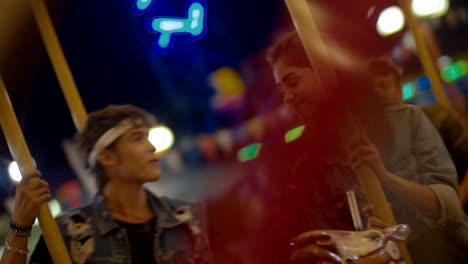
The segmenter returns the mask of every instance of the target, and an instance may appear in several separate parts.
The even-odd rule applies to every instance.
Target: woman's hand
[[[356,171],[360,166],[365,165],[370,166],[379,178],[382,183],[387,182],[392,175],[386,169],[376,145],[366,138],[363,138],[358,144],[354,144],[350,150],[350,157],[352,169]]]
[[[329,244],[330,241],[322,241],[323,237],[322,233],[318,230],[314,230],[303,233],[296,237],[291,240],[291,244],[294,248],[292,253],[289,259],[294,262],[304,263],[325,264],[330,264],[341,263],[341,259],[336,252],[336,249],[334,249],[334,245]]]
[[[386,223],[382,220],[376,217],[374,213],[375,209],[375,205],[368,203],[370,204],[365,205],[363,209],[363,212],[365,216],[367,219],[367,229],[384,229],[390,227],[390,225]]]
[[[20,182],[16,187],[15,204],[14,210],[12,218],[13,222],[21,226],[25,227],[29,227],[33,225],[36,218],[39,212],[39,208],[43,203],[47,202],[51,199],[51,195],[48,186],[47,182],[39,178],[40,174],[37,170],[35,172],[29,175],[25,175]]]

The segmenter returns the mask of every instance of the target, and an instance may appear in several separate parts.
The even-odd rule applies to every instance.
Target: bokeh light
[[[261,147],[261,144],[257,143],[255,143],[242,148],[238,151],[237,157],[239,161],[244,162],[255,159],[258,155],[260,151]]]
[[[226,96],[234,96],[243,93],[245,89],[245,85],[239,72],[233,68],[227,67],[222,67],[211,73],[209,79],[210,83],[221,95]]]
[[[171,148],[174,142],[174,135],[171,129],[165,126],[159,126],[152,128],[149,133],[149,141],[154,145],[156,149],[156,153],[160,153],[165,151]]]
[[[416,80],[416,86],[418,90],[422,92],[430,90],[432,86],[431,83],[431,79],[430,81],[429,77],[424,75],[425,76],[422,76]]]
[[[450,83],[458,80],[462,78],[463,77],[468,75],[468,62],[463,60],[462,60],[447,66],[441,70],[441,74],[444,81]]]
[[[403,27],[405,23],[405,19],[402,11],[399,7],[395,6],[390,6],[381,12],[378,19],[377,24],[377,29],[378,33],[382,36],[388,36],[400,31]]]
[[[285,142],[288,143],[293,141],[300,137],[302,135],[305,128],[305,125],[303,125],[298,127],[297,127],[288,131],[285,135]]]
[[[403,102],[407,101],[411,99],[415,96],[416,92],[416,88],[414,84],[412,83],[405,83],[402,88],[402,98]]]
[[[11,179],[15,182],[20,182],[22,178],[22,176],[18,165],[17,162],[14,161],[10,163],[8,167],[8,172]]]
[[[449,1],[447,0],[413,0],[412,3],[412,9],[416,16],[423,17],[427,17],[434,18],[442,16],[446,14],[449,8]]]

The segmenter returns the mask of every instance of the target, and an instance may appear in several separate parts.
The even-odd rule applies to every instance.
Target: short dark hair
[[[98,140],[105,132],[119,124],[122,120],[129,119],[134,121],[136,127],[144,126],[149,128],[157,122],[153,116],[141,108],[131,105],[110,105],[100,110],[93,112],[88,115],[87,121],[84,127],[77,136],[77,141],[87,168],[96,175],[99,189],[103,188],[107,181],[107,179],[103,172],[101,165],[97,161],[96,165],[92,166],[88,163],[88,158],[94,146]]]
[[[276,63],[280,58],[285,60],[286,63],[292,66],[307,67],[311,67],[311,65],[306,52],[302,43],[296,31],[290,31],[282,36],[280,39],[267,50],[267,58],[268,62],[272,65]]]
[[[383,57],[374,58],[369,61],[368,66],[368,71],[371,76],[370,77],[380,76],[384,75],[391,74],[395,77],[396,80],[399,84],[402,80],[402,71],[401,67],[396,64],[390,57],[383,56]]]

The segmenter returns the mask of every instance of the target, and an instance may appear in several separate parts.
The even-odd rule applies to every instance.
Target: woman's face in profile
[[[281,91],[283,98],[283,102],[289,105],[296,113],[299,117],[305,121],[310,120],[314,116],[320,101],[323,97],[323,93],[313,71],[312,67],[306,67],[292,66],[285,62],[280,58],[273,66],[273,72],[276,84]]]

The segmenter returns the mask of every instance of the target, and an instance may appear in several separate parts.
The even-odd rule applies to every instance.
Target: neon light
[[[173,31],[178,30],[183,28],[183,23],[179,21],[164,21],[160,22],[159,26],[162,30],[167,31]],[[155,27],[154,24],[153,27]]]
[[[414,85],[415,84],[409,83],[405,83],[402,88],[402,99],[404,102],[409,100],[413,98],[414,97],[416,93],[416,89]]]
[[[302,126],[297,127],[288,131],[285,135],[285,142],[287,143],[291,142],[295,140],[301,136],[302,136],[305,126],[306,125],[302,125]]]
[[[260,151],[261,147],[261,144],[257,143],[256,144],[252,144],[242,148],[238,151],[237,156],[238,160],[242,162],[244,162],[255,159],[258,155]]]
[[[194,41],[203,37],[206,33],[206,4],[199,2],[192,2],[187,5],[187,18],[177,18],[163,17],[153,18],[147,21],[145,26],[148,31],[152,33],[156,33],[159,35],[159,39],[153,43],[153,47],[158,54],[160,55],[168,53],[173,47],[175,39],[175,34],[185,34],[190,40]]]
[[[431,87],[431,82],[429,78],[429,77],[424,75],[416,80],[416,86],[418,90],[418,91],[423,92],[430,90],[432,86]]]
[[[141,15],[146,12],[150,10],[154,2],[153,0],[136,0],[133,5],[132,10],[135,15]]]
[[[441,71],[442,77],[445,80],[443,81],[449,82],[447,83],[453,82],[461,78],[462,72],[461,74],[461,69],[455,64],[453,64],[446,67]]]
[[[468,62],[463,60],[461,60],[442,69],[441,72],[442,78],[448,83],[450,83],[458,80],[462,78],[463,77],[468,75]]]

